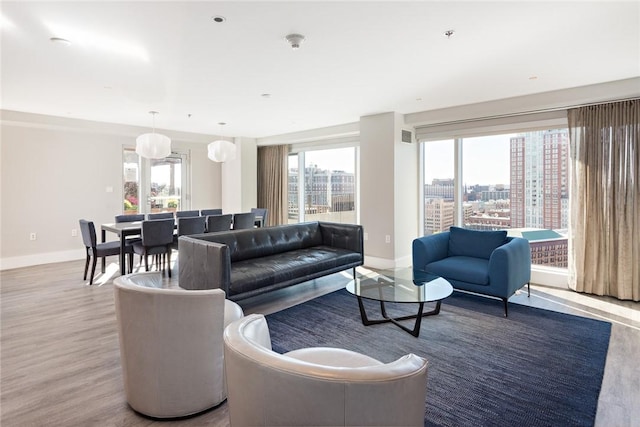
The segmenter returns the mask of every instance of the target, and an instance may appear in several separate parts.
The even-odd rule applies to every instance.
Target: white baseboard
[[[86,257],[86,253],[84,249],[37,254],[17,257],[1,258],[0,261],[0,271],[31,266],[83,259]]]
[[[531,274],[531,283],[560,288],[564,289],[568,289],[568,270],[566,269],[532,265]]]
[[[365,255],[364,260],[364,266],[376,269],[386,269],[403,268],[410,267],[412,262],[412,257],[408,256],[393,260],[394,259],[389,259],[374,257],[369,256]]]

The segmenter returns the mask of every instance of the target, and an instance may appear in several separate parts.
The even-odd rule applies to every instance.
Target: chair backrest
[[[97,244],[96,232],[95,231],[95,226],[93,222],[82,219],[80,219],[79,224],[84,245],[88,248],[95,248]]]
[[[146,216],[148,220],[152,220],[165,219],[174,218],[174,214],[171,212],[164,212],[160,213],[150,213]]]
[[[189,210],[185,211],[176,211],[175,216],[177,217],[175,218],[191,217],[195,217],[200,216],[200,211],[198,210]]]
[[[185,217],[177,218],[177,232],[178,236],[187,235],[200,234],[205,232],[206,226],[206,217],[196,216],[198,217]]]
[[[262,218],[262,227],[267,226],[268,213],[268,209],[264,208],[253,208],[252,207],[251,212],[255,213],[256,216],[261,216]]]
[[[255,227],[255,213],[251,212],[246,213],[238,213],[233,215],[233,230],[240,229],[247,229]]]
[[[143,221],[141,229],[142,244],[147,247],[170,245],[173,241],[173,235],[175,223],[174,219],[161,219],[159,220],[151,220]]]
[[[211,215],[221,215],[223,214],[222,209],[204,209],[200,211],[200,215],[205,217]]]
[[[118,223],[131,222],[142,221],[146,218],[144,214],[125,214],[123,215],[116,215],[115,218],[115,222]]]
[[[340,349],[314,348],[297,350],[288,355],[282,355],[272,351],[267,323],[263,315],[251,314],[228,325],[224,332],[225,364],[228,392],[228,405],[231,425],[305,426],[332,425],[364,426],[369,425],[424,426],[427,371],[427,361],[410,353],[390,363],[379,362],[366,356]],[[342,355],[345,362],[342,366],[332,355]]]
[[[196,291],[177,288],[159,288],[163,277],[157,272],[131,274],[116,278],[114,282],[115,306],[119,337],[121,361],[126,399],[133,409],[141,413],[158,418],[180,417],[197,413],[221,403],[226,397],[222,336],[224,324],[225,293],[219,289]]]
[[[208,215],[206,218],[207,228],[207,232],[211,232],[228,231],[231,229],[231,225],[233,216],[232,214],[228,214],[222,215]]]

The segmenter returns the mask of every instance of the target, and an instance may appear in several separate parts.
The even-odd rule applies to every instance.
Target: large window
[[[568,197],[568,129],[557,129],[429,142],[424,143],[424,235],[446,231],[451,225],[480,230],[492,230],[507,229],[509,235],[524,237],[530,241],[533,264],[567,268],[568,244],[567,233],[569,212]],[[460,167],[457,175],[454,167],[456,163],[456,145]]]
[[[128,214],[164,212],[171,212],[188,209],[187,193],[185,189],[187,156],[185,154],[173,153],[164,159],[140,159],[133,148],[125,148],[123,152],[123,213]]]
[[[307,151],[289,155],[289,222],[310,221],[321,220],[342,223],[357,223],[356,202],[357,195],[356,174],[356,159],[357,151],[355,147]],[[303,169],[298,165],[304,165]]]

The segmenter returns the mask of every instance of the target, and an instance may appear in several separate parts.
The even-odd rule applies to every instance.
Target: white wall
[[[1,150],[0,269],[6,269],[30,265],[84,258],[85,254],[77,221],[82,218],[94,221],[99,229],[99,224],[114,221],[114,215],[122,213],[122,151],[124,146],[135,146],[135,137],[149,129],[135,127],[15,112],[2,110],[0,126]],[[221,187],[220,166],[207,159],[206,143],[211,140],[211,136],[158,130],[172,138],[172,149],[189,152],[191,160],[190,179],[192,184],[191,207],[196,209],[221,207]],[[37,241],[28,240],[31,232],[37,233]],[[78,237],[71,237],[71,229],[78,229]],[[106,192],[109,186],[114,192]]]
[[[222,191],[222,208],[224,213],[232,213],[249,212],[251,208],[257,207],[257,148],[255,139],[238,137],[233,141],[236,145],[236,159],[222,163],[222,180],[224,184]]]

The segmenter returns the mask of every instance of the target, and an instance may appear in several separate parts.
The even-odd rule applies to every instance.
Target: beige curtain
[[[571,211],[569,249],[569,286],[576,291],[600,295],[609,295],[620,299],[640,301],[640,145],[640,99],[569,109],[568,116],[570,134],[571,170],[570,183]]]
[[[266,225],[271,226],[283,224],[287,224],[288,210],[288,175],[287,166],[288,146],[284,145],[272,146],[258,147],[258,193],[257,197],[258,207],[268,209],[268,220]]]

